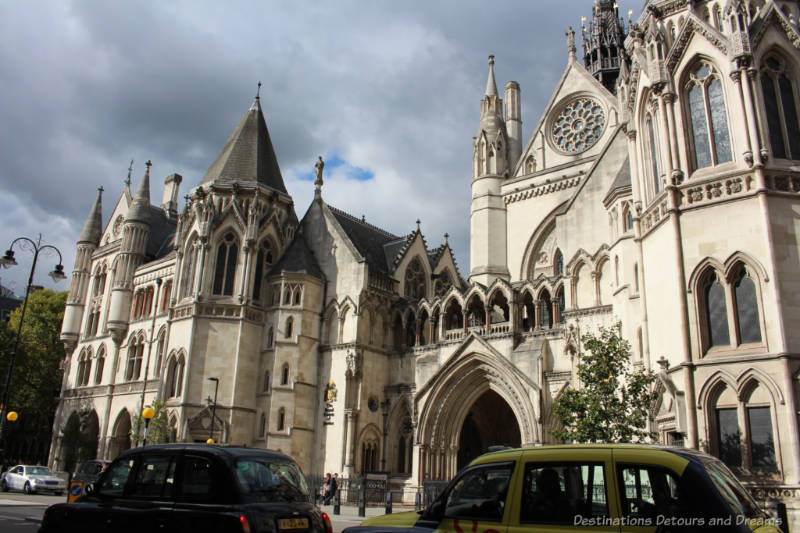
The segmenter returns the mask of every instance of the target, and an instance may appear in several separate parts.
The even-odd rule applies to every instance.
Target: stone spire
[[[86,222],[80,235],[77,242],[98,245],[102,232],[102,197],[103,187],[98,187],[98,196],[90,212]]]
[[[588,28],[582,24],[583,51],[584,65],[587,70],[610,91],[614,93],[616,89],[616,81],[618,77],[621,64],[628,60],[624,45],[627,33],[623,21],[619,16],[617,3],[612,0],[594,0],[593,15]]]
[[[148,223],[150,219],[150,168],[152,164],[148,159],[146,166],[146,171],[134,197],[128,214],[126,218],[127,221],[136,221]]]
[[[281,173],[260,104],[260,86],[259,91],[252,104],[231,135],[222,150],[201,181],[201,186],[217,180],[231,182],[256,182],[286,194],[287,192]]]
[[[486,89],[486,96],[493,96],[497,97],[498,95],[493,66],[494,68],[494,55],[489,55],[489,72]]]

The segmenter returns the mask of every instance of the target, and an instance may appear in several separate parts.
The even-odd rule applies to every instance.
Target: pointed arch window
[[[252,297],[254,301],[261,301],[262,297],[262,282],[264,277],[274,261],[274,256],[271,244],[268,240],[264,240],[261,244],[258,251],[256,265]]]
[[[407,298],[417,299],[425,297],[426,293],[426,286],[425,271],[418,257],[415,257],[408,266],[406,270],[404,294]]]
[[[173,280],[171,279],[165,283],[163,288],[161,292],[161,302],[159,308],[162,312],[166,310],[170,300],[173,284]]]
[[[258,434],[261,438],[266,436],[267,423],[266,414],[262,413],[260,419],[259,430]]]
[[[128,347],[128,354],[125,377],[127,381],[137,380],[140,376],[143,357],[144,345],[144,341],[142,337],[132,337]]]
[[[166,329],[162,329],[158,335],[157,345],[156,350],[156,356],[155,365],[153,369],[153,376],[157,378],[160,374],[163,356],[165,349],[166,333]]]
[[[289,339],[290,338],[292,337],[293,329],[293,321],[292,317],[288,317],[286,321],[285,332],[285,338]]]
[[[289,383],[289,366],[286,362],[282,367],[281,378],[281,385],[288,385]]]
[[[167,373],[167,397],[172,398],[178,397],[181,395],[185,361],[183,357],[178,358],[173,356],[170,360]]]
[[[557,276],[561,276],[564,272],[564,264],[563,255],[559,249],[557,249],[555,254],[554,261],[554,274]]]
[[[271,376],[269,371],[265,371],[264,373],[263,380],[263,385],[262,392],[266,392],[265,393],[270,391]]]
[[[216,262],[213,289],[213,294],[229,296],[233,295],[233,289],[237,262],[238,250],[238,241],[236,237],[232,232],[228,232],[224,236],[217,249]]]
[[[730,135],[728,126],[723,88],[719,74],[710,63],[700,62],[690,74],[686,87],[688,106],[688,117],[691,128],[693,147],[694,167],[698,169],[712,166],[733,160]]]
[[[706,329],[708,347],[721,346],[729,346],[730,342],[727,313],[726,297],[724,288],[720,282],[716,273],[712,271],[707,276],[705,291]]]
[[[650,113],[647,113],[645,119],[647,131],[647,138],[648,142],[646,159],[650,159],[650,166],[649,171],[654,195],[658,194],[661,189],[661,170],[659,144],[659,140],[657,134],[658,130],[655,119]]]
[[[181,283],[181,297],[183,298],[191,296],[194,291],[194,282],[195,278],[198,252],[197,249],[197,240],[193,239],[187,246],[184,254]]]
[[[800,127],[798,120],[797,88],[787,67],[786,62],[777,56],[770,56],[765,60],[760,75],[761,86],[764,100],[770,143],[773,156],[777,158],[788,159],[800,159]]]
[[[280,431],[284,431],[285,427],[285,410],[284,408],[280,408],[278,415],[277,430]]]
[[[105,358],[105,349],[102,345],[98,352],[97,357],[97,361],[95,367],[95,371],[94,384],[100,384],[102,381],[104,368]]]
[[[77,373],[77,377],[76,381],[78,386],[84,386],[88,384],[90,374],[91,370],[91,352],[84,350],[80,355]]]
[[[745,267],[741,267],[734,279],[734,290],[736,311],[737,327],[737,331],[740,343],[750,343],[761,342],[762,338],[761,335],[760,320],[755,283],[749,274]]]
[[[435,275],[434,291],[437,296],[443,296],[450,288],[453,285],[452,278],[448,269],[445,269]]]

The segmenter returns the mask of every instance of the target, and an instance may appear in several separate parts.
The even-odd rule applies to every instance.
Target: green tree
[[[150,406],[154,411],[154,415],[149,424],[147,431],[147,443],[154,444],[165,443],[169,441],[169,427],[167,417],[167,411],[164,399],[155,399]],[[145,434],[145,420],[139,413],[132,418],[132,423],[131,436],[134,443],[143,441]]]
[[[52,433],[52,424],[60,393],[62,376],[60,365],[65,355],[63,343],[59,338],[67,296],[66,292],[57,293],[46,288],[30,293],[11,382],[7,409],[16,411],[20,417],[15,423],[7,423],[3,437],[6,457],[32,461],[46,461]],[[4,386],[22,310],[21,306],[10,314],[8,321],[0,325],[0,387]]]
[[[594,442],[628,442],[644,439],[651,436],[646,427],[649,408],[656,398],[654,372],[632,367],[630,345],[620,334],[622,324],[618,323],[610,328],[601,327],[599,335],[591,334],[583,335],[581,339],[585,350],[579,361],[577,372],[582,387],[563,391],[553,404],[552,411],[561,428],[554,430],[553,435],[559,439],[581,443]]]

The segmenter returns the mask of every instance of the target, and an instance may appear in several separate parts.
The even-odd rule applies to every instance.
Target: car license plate
[[[279,519],[279,525],[280,529],[285,530],[304,529],[308,529],[308,518],[288,518],[286,519]]]

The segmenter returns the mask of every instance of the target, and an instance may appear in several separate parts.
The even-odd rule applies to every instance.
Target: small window
[[[474,520],[501,521],[503,518],[509,481],[513,464],[494,464],[474,468],[463,474],[453,487],[446,499],[445,517],[450,518]]]
[[[175,462],[173,457],[165,455],[163,456],[144,456],[141,460],[130,487],[128,496],[149,499],[172,498],[174,489]]]
[[[664,469],[647,465],[619,465],[618,470],[618,480],[622,488],[621,493],[622,514],[628,524],[655,525],[667,521],[690,520],[696,513],[691,496],[691,488],[682,486],[678,477],[674,474]]]
[[[285,332],[285,336],[287,339],[292,337],[293,329],[293,320],[291,317],[287,319],[286,323]]]
[[[280,431],[284,431],[285,427],[285,411],[282,407],[279,411],[278,416],[277,430]]]
[[[109,467],[108,472],[101,480],[97,492],[102,495],[107,496],[122,496],[133,468],[134,462],[134,458],[129,458],[124,460],[116,461]]]
[[[525,468],[520,516],[520,522],[533,523],[575,525],[578,518],[591,519],[605,519],[609,517],[607,490],[604,475],[604,467],[602,463],[528,463]]]
[[[284,385],[288,385],[289,381],[289,368],[288,364],[284,364],[282,369],[281,380],[281,384]]]
[[[195,502],[212,501],[214,496],[213,485],[213,468],[211,462],[206,458],[190,456],[185,456],[184,461],[183,472],[179,495],[179,500]]]

